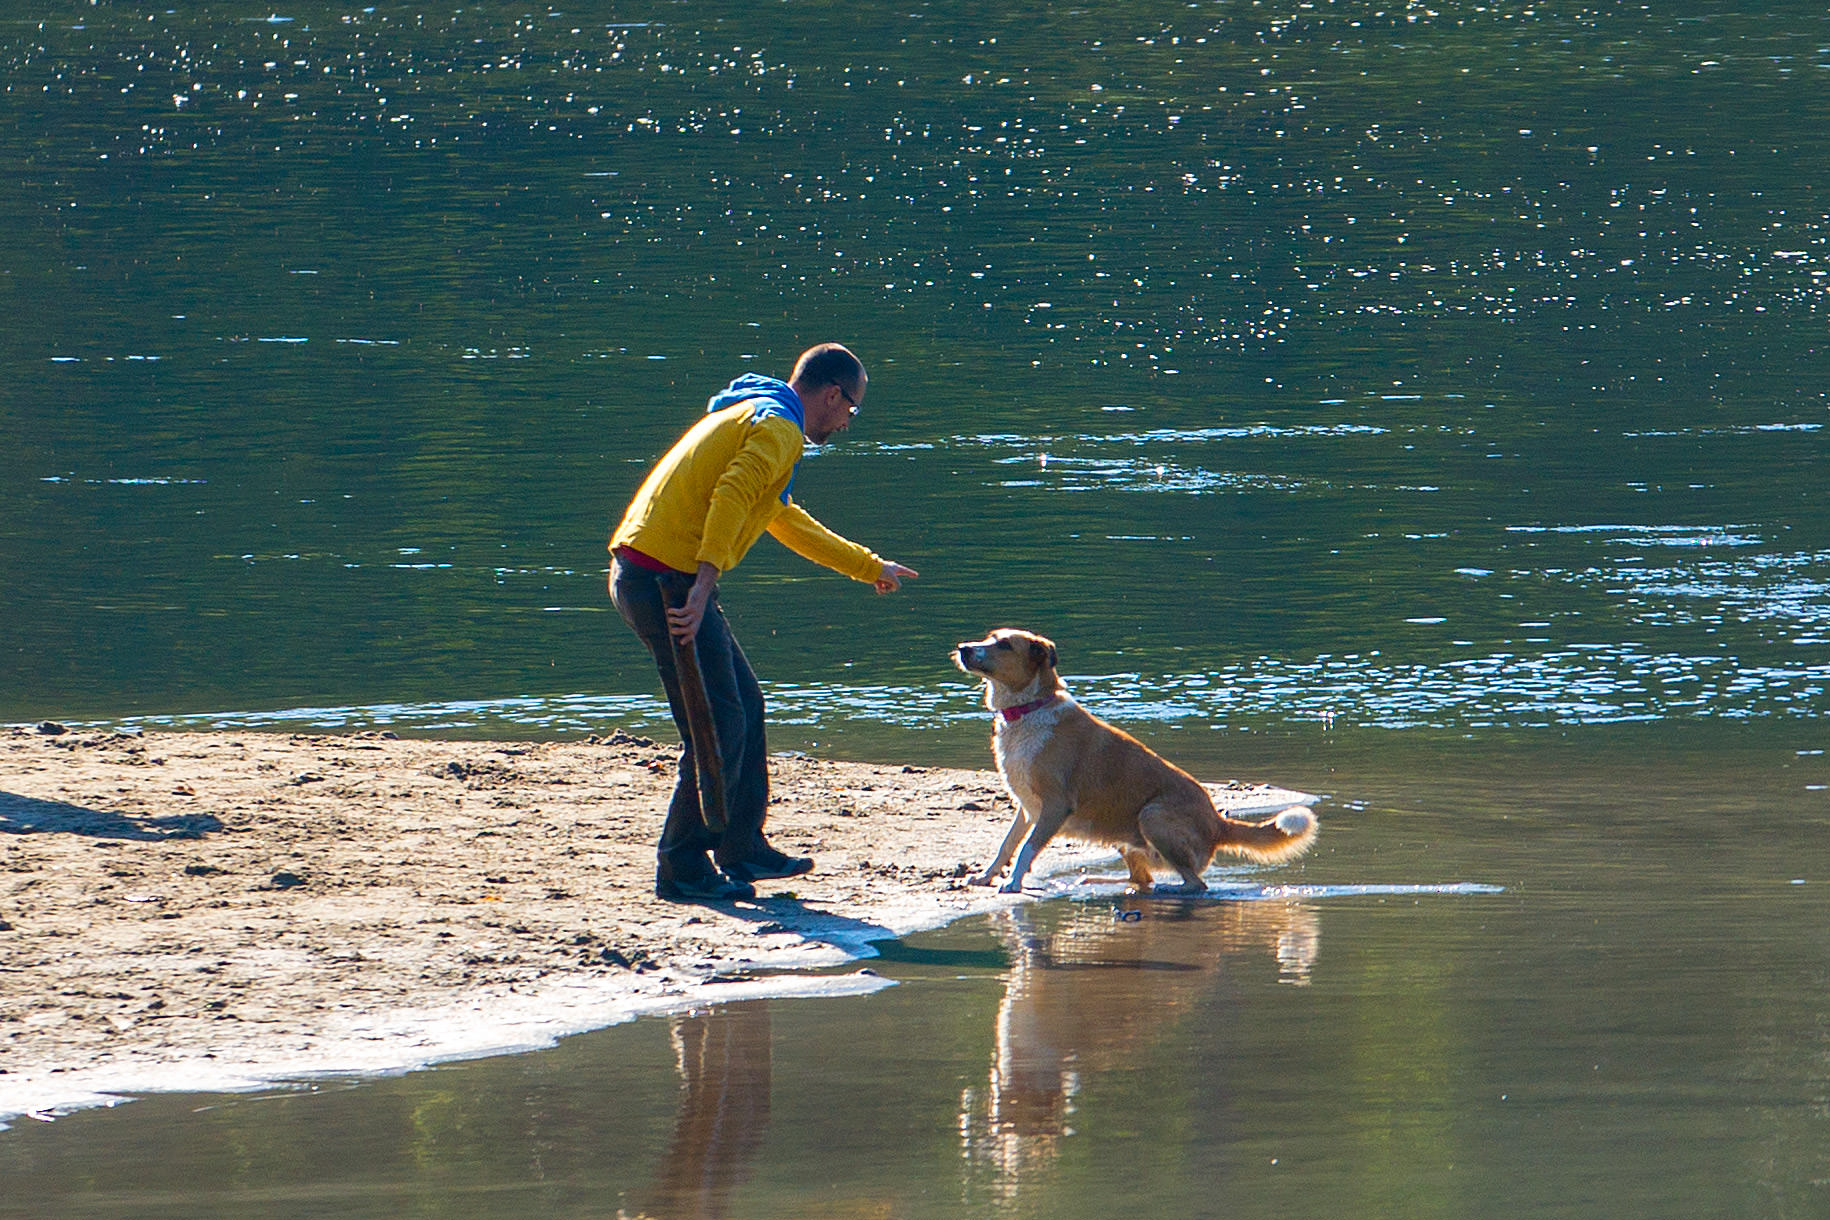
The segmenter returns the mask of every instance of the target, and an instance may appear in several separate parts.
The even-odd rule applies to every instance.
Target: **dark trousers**
[[[696,636],[697,657],[720,746],[728,826],[721,839],[706,826],[700,804],[695,742],[690,731],[668,632],[661,580],[690,580],[682,574],[659,574],[618,559],[613,561],[610,590],[613,604],[653,655],[682,744],[678,774],[659,844],[659,876],[683,881],[707,875],[706,851],[715,851],[722,864],[742,860],[767,850],[761,833],[769,801],[764,700],[757,680],[724,617],[715,591]]]

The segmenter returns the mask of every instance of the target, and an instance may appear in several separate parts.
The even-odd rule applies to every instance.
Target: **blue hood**
[[[777,416],[789,419],[804,433],[805,429],[804,406],[795,391],[784,381],[764,375],[746,373],[733,380],[727,388],[709,398],[706,410],[708,415],[748,400],[755,400],[757,405],[753,410],[753,418]],[[780,497],[784,504],[788,503],[799,461]]]

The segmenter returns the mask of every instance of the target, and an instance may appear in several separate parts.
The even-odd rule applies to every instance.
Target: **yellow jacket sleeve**
[[[802,557],[862,582],[873,583],[881,576],[885,561],[870,550],[831,531],[791,499],[774,517],[768,528],[772,536]]]

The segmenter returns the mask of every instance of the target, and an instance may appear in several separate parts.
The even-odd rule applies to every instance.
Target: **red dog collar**
[[[1054,696],[1050,695],[1026,704],[1000,709],[999,714],[1006,722],[1014,722],[1021,719],[1025,715],[1038,710],[1053,702]]]

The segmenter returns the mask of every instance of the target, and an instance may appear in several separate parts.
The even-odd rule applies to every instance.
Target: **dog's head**
[[[1055,670],[1058,663],[1057,649],[1053,642],[1039,635],[1018,629],[1003,628],[994,631],[983,640],[958,644],[954,654],[954,661],[962,670],[983,677],[988,683],[1014,691],[1049,688],[1057,684]]]

